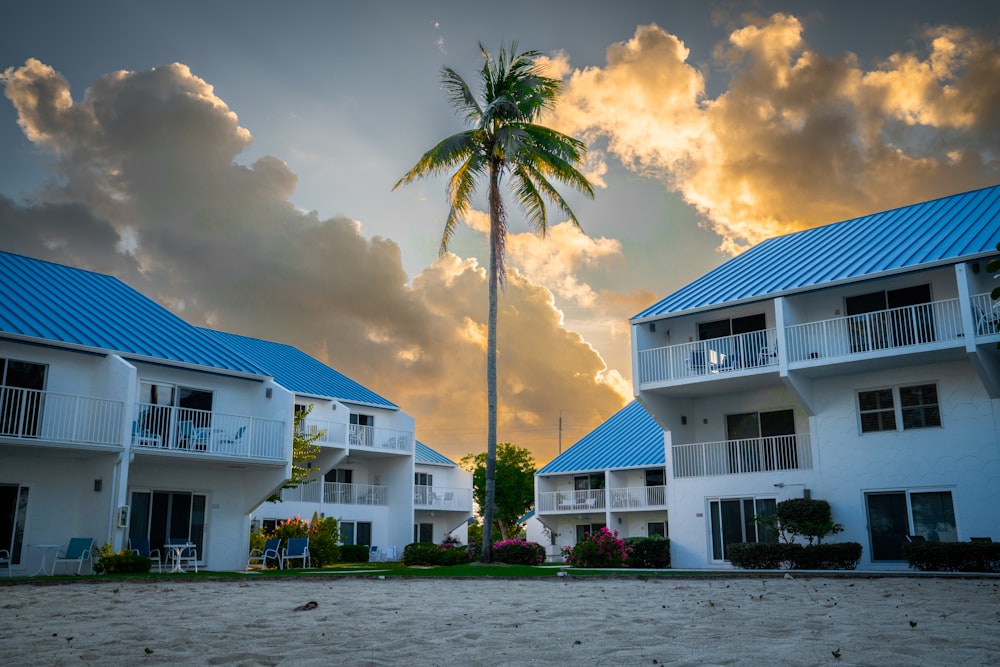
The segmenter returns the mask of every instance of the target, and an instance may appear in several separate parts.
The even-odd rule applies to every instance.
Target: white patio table
[[[53,557],[51,566],[47,572],[46,565],[49,554],[54,552],[63,546],[62,544],[32,544],[31,547],[38,549],[41,553],[41,561],[39,567],[31,576],[45,575],[50,576],[54,574],[55,562],[55,558]]]
[[[186,572],[182,566],[182,560],[181,560],[184,550],[189,549],[194,549],[198,545],[188,542],[181,544],[167,544],[163,546],[168,552],[173,551],[173,564],[170,573]]]

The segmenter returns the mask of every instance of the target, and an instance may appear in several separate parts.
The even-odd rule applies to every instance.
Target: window
[[[420,523],[414,525],[414,542],[433,542],[433,530],[434,526],[433,523]]]
[[[206,495],[187,492],[165,491],[156,490],[152,491],[133,491],[131,495],[131,506],[129,532],[130,538],[149,538],[151,549],[161,549],[168,538],[181,538],[197,544],[197,552],[200,559],[204,560],[204,534],[206,526]]]
[[[416,504],[423,505],[433,504],[434,494],[432,489],[433,483],[433,475],[429,473],[416,472],[415,475],[414,501]]]
[[[936,387],[934,383],[910,386],[888,388],[858,392],[858,405],[862,433],[898,430],[898,424],[902,424],[904,430],[942,425]]]
[[[766,326],[765,315],[762,313],[748,316],[702,323],[698,324],[699,340],[706,340],[765,330]]]
[[[872,559],[876,561],[905,561],[904,548],[907,535],[918,536],[928,541],[954,542],[958,540],[955,514],[951,491],[904,491],[866,493],[866,499]]]
[[[371,522],[362,522],[342,521],[340,524],[340,534],[341,544],[348,545],[358,544],[370,547],[371,543],[372,526]]]
[[[647,525],[647,535],[650,537],[657,536],[665,538],[668,536],[667,523],[665,522],[649,522]]]
[[[754,516],[773,516],[776,510],[776,502],[774,498],[748,498],[720,499],[710,501],[710,519],[712,538],[713,560],[728,560],[728,548],[733,544],[747,542],[766,542],[773,543],[777,542],[777,536],[770,528],[758,526],[754,520]]]
[[[579,491],[580,490],[603,489],[605,485],[604,474],[591,474],[574,477],[574,489]]]
[[[373,442],[373,432],[375,420],[374,415],[355,413],[349,414],[349,436],[351,445],[364,446],[371,446]]]
[[[15,484],[0,484],[0,549],[8,550],[10,555],[12,564],[20,564],[24,533],[24,528],[28,498],[29,488]]]
[[[46,365],[0,358],[0,435],[7,435],[19,437],[37,437],[39,431],[46,371]]]
[[[580,524],[576,525],[576,542],[579,543],[583,541],[585,537],[591,534],[600,532],[606,525],[602,523],[600,524]]]
[[[845,311],[849,317],[852,352],[863,352],[872,350],[931,342],[935,340],[930,284],[916,286],[853,296],[845,298]]]
[[[145,436],[159,436],[160,443],[172,443],[179,447],[188,447],[197,429],[211,429],[212,423],[213,391],[150,381],[142,381],[140,386],[138,427]],[[170,439],[172,430],[174,438]]]
[[[798,453],[795,432],[794,413],[791,409],[726,415],[727,433],[727,455],[730,474],[780,469],[798,469]]]

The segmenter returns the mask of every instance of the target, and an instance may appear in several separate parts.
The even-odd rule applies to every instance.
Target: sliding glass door
[[[152,549],[161,549],[168,539],[189,541],[197,545],[199,559],[204,560],[203,548],[206,513],[206,495],[187,492],[153,490],[153,491],[132,491],[129,533],[130,538],[148,538]]]

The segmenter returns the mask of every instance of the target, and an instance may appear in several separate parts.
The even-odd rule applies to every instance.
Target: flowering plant
[[[539,544],[518,539],[508,539],[494,543],[493,551],[494,561],[502,563],[528,565],[538,565],[545,561],[545,549]]]
[[[618,537],[618,531],[611,531],[606,527],[602,527],[600,531],[588,534],[574,546],[563,547],[561,551],[566,563],[575,567],[597,567],[610,568],[625,567],[626,561],[631,553],[631,547],[626,546],[624,540]]]

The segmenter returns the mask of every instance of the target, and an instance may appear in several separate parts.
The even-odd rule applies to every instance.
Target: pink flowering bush
[[[545,549],[537,543],[514,539],[508,539],[494,543],[493,552],[494,562],[521,565],[539,565],[545,561]]]
[[[611,531],[606,527],[602,527],[599,532],[590,533],[573,547],[563,547],[561,551],[566,563],[575,567],[587,567],[618,568],[626,566],[626,562],[631,552],[631,548],[626,545],[624,540],[618,537],[618,531]]]

